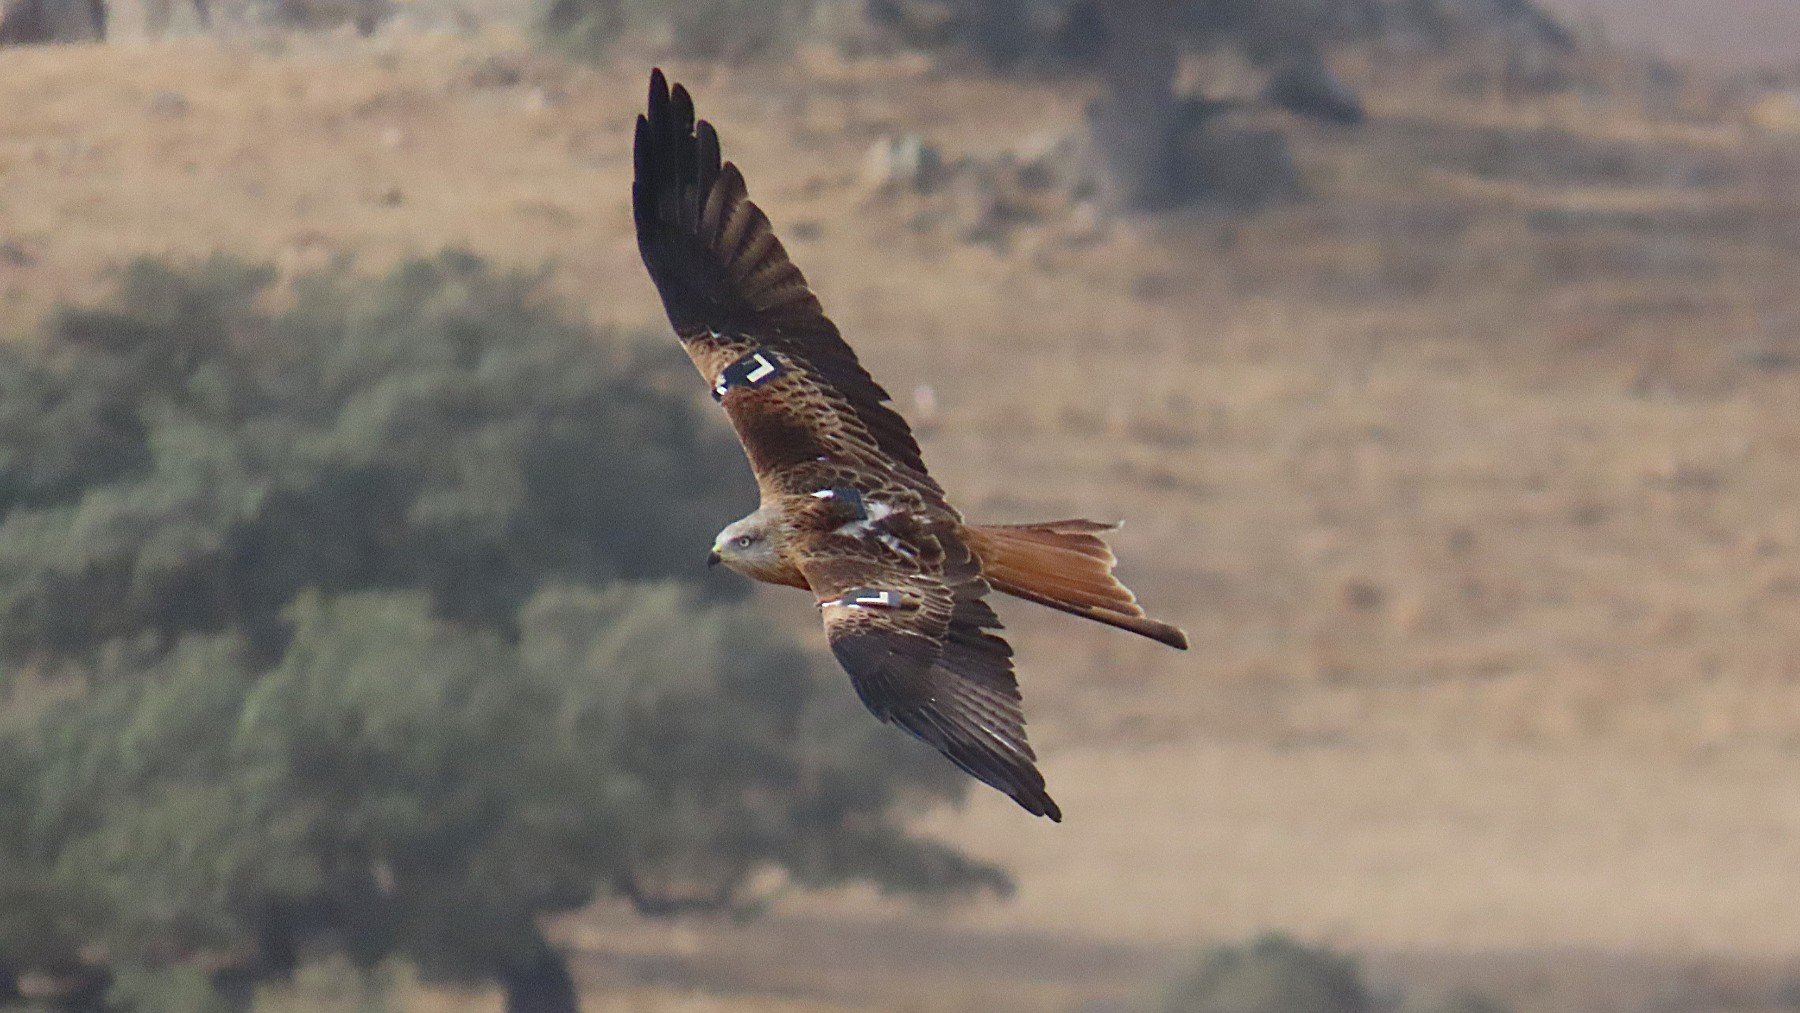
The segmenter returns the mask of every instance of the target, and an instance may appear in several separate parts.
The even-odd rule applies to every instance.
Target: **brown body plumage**
[[[680,341],[732,422],[757,478],[759,509],[721,532],[712,557],[757,580],[809,589],[819,604],[831,647],[869,710],[928,742],[967,772],[1006,793],[1030,812],[1061,820],[1027,740],[1009,644],[993,633],[1000,624],[983,597],[990,588],[1185,649],[1186,637],[1175,627],[1149,618],[1112,572],[1116,559],[1099,534],[1111,526],[1083,520],[1000,526],[967,525],[926,470],[913,433],[843,340],[748,193],[739,170],[721,159],[718,137],[709,124],[696,120],[690,95],[652,74],[648,111],[636,124],[633,202],[640,249]]]

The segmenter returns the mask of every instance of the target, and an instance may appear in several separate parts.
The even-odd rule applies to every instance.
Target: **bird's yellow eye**
[[[746,548],[750,547],[753,541],[752,537],[747,536],[740,536],[735,539],[735,544],[741,548]]]

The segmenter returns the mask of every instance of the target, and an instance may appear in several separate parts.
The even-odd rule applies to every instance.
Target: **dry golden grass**
[[[925,824],[1019,873],[1016,901],[927,913],[856,895],[792,901],[754,932],[711,926],[646,930],[608,908],[565,925],[602,1010],[827,1007],[1035,1008],[1130,995],[1192,945],[1273,927],[1368,952],[1390,979],[1441,980],[1463,969],[1532,1008],[1640,1008],[1593,998],[1594,982],[1681,981],[1679,1009],[1725,1005],[1695,982],[1744,960],[1767,972],[1800,948],[1800,464],[1800,139],[1745,111],[1673,122],[1642,117],[1626,100],[1507,105],[1418,94],[1391,68],[1373,84],[1374,123],[1354,135],[1295,128],[1311,199],[1251,219],[1122,224],[1078,243],[1062,222],[1023,226],[1004,247],[958,243],[946,229],[915,229],[909,198],[871,199],[855,182],[863,148],[884,132],[920,132],[952,154],[990,155],[1076,121],[1079,93],[941,76],[907,60],[847,64],[812,55],[780,70],[678,66],[862,357],[911,409],[915,385],[931,385],[939,413],[924,435],[933,469],[975,518],[1120,517],[1124,573],[1158,614],[1187,625],[1197,649],[1183,656],[1023,607],[1007,609],[1040,753],[1069,823],[1036,826],[989,792]],[[520,266],[555,261],[553,284],[602,322],[662,326],[629,232],[627,138],[645,67],[575,68],[490,42],[294,43],[281,55],[205,42],[8,53],[0,68],[0,237],[22,254],[0,264],[0,302],[13,320],[100,290],[103,270],[135,254],[235,252],[296,269],[339,258],[370,265],[455,243]],[[812,611],[794,595],[766,594],[769,611],[809,631]],[[483,85],[485,61],[516,65],[519,84]]]

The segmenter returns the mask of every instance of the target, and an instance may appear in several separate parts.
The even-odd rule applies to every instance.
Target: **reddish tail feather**
[[[1023,525],[969,525],[963,530],[970,546],[981,561],[983,575],[995,590],[1147,637],[1177,649],[1188,649],[1187,637],[1180,628],[1149,618],[1130,591],[1112,573],[1117,559],[1099,534],[1117,527],[1088,520],[1072,519]]]

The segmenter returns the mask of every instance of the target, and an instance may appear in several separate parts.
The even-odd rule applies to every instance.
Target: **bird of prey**
[[[636,119],[633,204],[639,249],[677,335],[734,428],[756,477],[761,505],[720,532],[708,558],[754,579],[809,590],[816,599],[831,648],[869,711],[931,745],[967,773],[1008,795],[1030,813],[1061,821],[1027,739],[1010,646],[993,632],[1001,627],[985,596],[992,589],[1186,649],[1184,632],[1149,617],[1111,571],[1117,560],[1099,535],[1113,526],[1081,519],[1019,525],[977,525],[966,523],[928,472],[909,426],[844,341],[747,191],[741,171],[721,158],[720,139],[710,123],[696,120],[692,97],[657,70],[651,76],[647,112]]]

